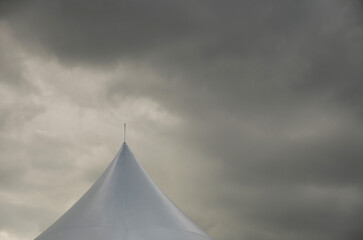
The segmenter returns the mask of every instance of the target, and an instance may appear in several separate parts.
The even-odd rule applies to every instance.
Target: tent
[[[90,189],[60,218],[52,225],[34,240],[211,240],[211,238],[197,226],[179,209],[175,206],[172,202],[153,182],[135,158],[125,141],[121,148],[109,166]]]

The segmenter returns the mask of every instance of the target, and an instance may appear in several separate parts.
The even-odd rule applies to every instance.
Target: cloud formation
[[[39,1],[1,1],[0,6],[0,213],[0,240],[33,238],[70,207],[93,182],[111,160],[122,140],[122,121],[129,122],[129,144],[145,168],[166,193],[195,221],[214,238],[231,240],[244,239],[351,239],[362,239],[363,197],[362,187],[363,127],[362,121],[363,33],[362,3],[354,0],[276,1],[156,1]]]

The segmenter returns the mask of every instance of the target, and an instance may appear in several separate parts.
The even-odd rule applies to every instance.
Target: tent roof
[[[135,158],[126,143],[124,143],[112,162],[91,188],[60,218],[44,232],[34,240],[154,240],[212,240],[180,210],[171,201],[153,182]]]

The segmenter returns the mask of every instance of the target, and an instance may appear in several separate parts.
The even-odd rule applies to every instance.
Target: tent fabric
[[[135,158],[126,143],[123,143],[122,147],[106,170],[95,183],[67,212],[45,231],[34,240],[153,240],[211,240],[211,238],[196,225],[179,209],[170,200],[153,182]]]

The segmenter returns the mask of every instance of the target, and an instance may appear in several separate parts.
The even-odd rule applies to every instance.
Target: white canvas
[[[153,182],[135,158],[126,143],[123,143],[122,147],[110,165],[91,188],[67,212],[45,231],[34,240],[212,240],[179,209],[170,200]]]

